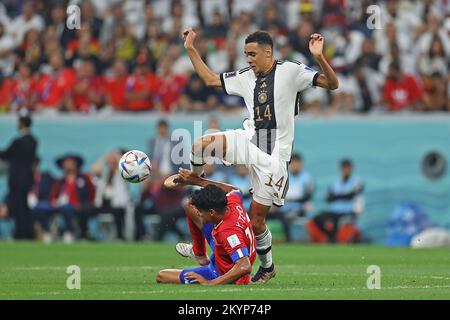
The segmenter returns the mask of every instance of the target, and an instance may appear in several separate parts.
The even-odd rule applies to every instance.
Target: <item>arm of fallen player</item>
[[[187,278],[203,285],[219,285],[232,283],[242,277],[251,272],[251,264],[249,258],[245,256],[245,257],[241,258],[237,260],[232,269],[231,269],[226,273],[212,280],[207,280],[202,276],[194,272],[190,272],[185,274],[185,278]]]
[[[238,190],[238,191],[242,192],[238,187],[224,183],[216,182],[208,179],[202,178],[196,175],[190,170],[179,168],[179,175],[181,179],[182,180],[186,183],[190,185],[194,185],[202,187],[204,187],[208,185],[214,185],[222,189],[223,190],[227,193],[228,193],[234,190]]]

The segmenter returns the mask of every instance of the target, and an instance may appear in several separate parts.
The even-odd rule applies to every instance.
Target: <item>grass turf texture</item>
[[[450,253],[448,249],[434,249],[416,250],[404,248],[389,248],[373,246],[346,246],[274,245],[274,255],[279,275],[264,286],[241,286],[229,285],[210,287],[195,285],[169,285],[157,284],[154,279],[157,271],[163,268],[173,268],[194,267],[193,261],[180,256],[175,252],[173,244],[125,244],[80,243],[71,245],[57,244],[45,245],[37,243],[23,242],[8,243],[0,242],[0,299],[197,299],[201,300],[210,299],[410,299],[450,299]],[[65,285],[69,275],[65,272],[69,265],[78,265],[81,269],[81,290],[68,290]],[[366,272],[369,265],[378,265],[381,269],[381,290],[367,290],[366,283],[369,276]],[[258,262],[252,269],[255,273]]]

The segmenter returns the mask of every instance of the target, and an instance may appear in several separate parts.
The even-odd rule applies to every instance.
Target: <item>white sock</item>
[[[272,236],[270,230],[269,230],[266,225],[266,230],[261,234],[256,236],[256,246],[257,252],[261,265],[261,267],[265,268],[269,268],[272,264]]]
[[[193,172],[199,176],[203,173],[205,163],[202,156],[198,156],[194,154],[194,151],[192,151],[190,157],[190,161],[191,165],[190,165],[192,173]]]

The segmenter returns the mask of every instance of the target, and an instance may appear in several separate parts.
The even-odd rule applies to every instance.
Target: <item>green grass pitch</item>
[[[194,267],[193,261],[180,256],[175,252],[173,244],[91,243],[80,243],[71,245],[57,244],[48,245],[26,242],[0,242],[0,299],[184,299],[269,299],[450,299],[450,249],[426,249],[390,248],[375,246],[355,246],[274,245],[274,257],[278,270],[278,276],[263,286],[240,286],[230,285],[211,287],[196,285],[164,285],[155,283],[155,275],[160,268],[173,268]],[[81,269],[81,290],[67,290],[66,281],[69,276],[66,272],[68,265],[78,265]],[[381,289],[369,290],[366,285],[369,275],[366,268],[370,265],[378,265],[381,270]],[[253,271],[258,267],[256,262]]]

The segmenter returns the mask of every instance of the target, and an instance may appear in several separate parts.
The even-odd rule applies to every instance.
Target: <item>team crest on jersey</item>
[[[265,103],[267,100],[267,94],[264,92],[263,92],[259,94],[258,97],[258,102],[261,103]]]
[[[234,234],[228,237],[227,238],[228,243],[230,244],[231,248],[233,248],[239,245],[240,243],[239,239],[236,234]]]
[[[233,72],[229,72],[225,73],[225,78],[228,78],[236,76],[237,72],[236,74],[236,71],[231,71]]]

